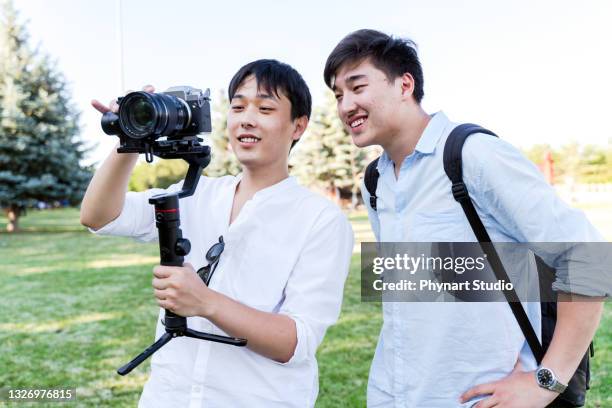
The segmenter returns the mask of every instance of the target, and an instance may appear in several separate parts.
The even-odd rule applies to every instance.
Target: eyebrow
[[[277,100],[277,98],[272,95],[264,93],[258,93],[256,96],[256,98],[264,99]],[[241,94],[235,94],[232,99],[246,99],[246,96],[245,96]]]
[[[348,77],[345,82],[345,84],[349,85],[360,79],[366,78],[366,75],[362,74],[357,74]],[[333,90],[336,91],[337,88],[334,82]]]

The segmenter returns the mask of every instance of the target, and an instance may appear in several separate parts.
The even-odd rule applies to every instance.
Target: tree
[[[534,145],[524,152],[530,160],[537,164],[541,164],[545,152],[551,152],[554,163],[555,178],[571,184],[575,182],[584,183],[608,183],[612,182],[612,143],[606,146],[592,145],[581,145],[576,142],[572,142],[553,149],[550,145]]]
[[[17,231],[19,218],[27,207],[35,204],[39,201],[77,204],[81,199],[91,174],[90,169],[83,168],[79,164],[85,153],[82,142],[77,140],[79,115],[72,104],[65,80],[48,57],[29,47],[26,27],[18,23],[18,14],[9,0],[1,4],[0,17],[0,207],[4,208],[9,220],[8,231]]]
[[[227,114],[229,110],[229,101],[224,91],[220,91],[217,100],[213,106],[213,127],[211,135],[209,136],[212,153],[212,158],[211,162],[204,171],[205,175],[216,177],[227,175],[236,175],[242,170],[239,162],[231,149],[227,127]]]
[[[292,171],[305,185],[321,187],[337,200],[343,195],[350,194],[352,207],[357,205],[360,182],[367,165],[380,151],[375,148],[358,148],[353,144],[350,136],[344,127],[336,112],[336,102],[332,93],[327,91],[323,105],[315,108],[307,131],[295,148],[296,152],[291,156]]]
[[[129,191],[143,191],[152,188],[166,188],[184,179],[188,168],[188,164],[185,160],[174,159],[172,160],[158,160],[153,164],[142,162],[135,167],[129,182]]]
[[[548,151],[553,155],[553,161],[557,162],[556,152],[555,151],[550,144],[536,144],[523,151],[526,157],[530,160],[535,164],[539,165],[543,161],[545,156]]]
[[[589,145],[585,145],[582,151],[579,173],[579,180],[586,183],[604,183],[612,181],[612,146],[602,147],[604,146]]]

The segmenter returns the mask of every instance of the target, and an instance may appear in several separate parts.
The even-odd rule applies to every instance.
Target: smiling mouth
[[[358,128],[366,122],[367,118],[367,116],[362,116],[350,122],[349,125],[351,129],[356,129]]]
[[[260,141],[261,139],[257,137],[253,136],[239,136],[238,139],[240,142],[245,143],[256,143]]]

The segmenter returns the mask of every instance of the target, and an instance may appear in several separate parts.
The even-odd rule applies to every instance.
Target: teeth
[[[252,137],[243,137],[239,139],[241,142],[254,143],[258,142],[259,140],[259,139]]]
[[[351,123],[350,126],[353,128],[358,126],[365,122],[365,118],[359,118]]]

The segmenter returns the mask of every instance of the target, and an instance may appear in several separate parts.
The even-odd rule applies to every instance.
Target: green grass
[[[152,342],[158,310],[150,286],[152,266],[158,261],[157,246],[136,243],[128,239],[112,237],[96,237],[80,227],[76,209],[30,211],[21,221],[25,232],[14,234],[0,233],[0,387],[77,387],[77,406],[98,407],[114,407],[135,406],[149,371],[148,361],[126,377],[118,376],[114,371]],[[318,352],[320,375],[320,391],[317,407],[363,407],[369,367],[381,323],[380,304],[360,302],[359,256],[355,255],[352,260],[350,274],[346,286],[342,313],[338,324],[330,329]],[[588,396],[590,407],[612,407],[612,308],[607,304],[605,314],[595,341],[596,355],[593,361],[592,388]],[[371,239],[365,214],[351,217],[358,239]],[[0,226],[6,222],[0,217]]]

